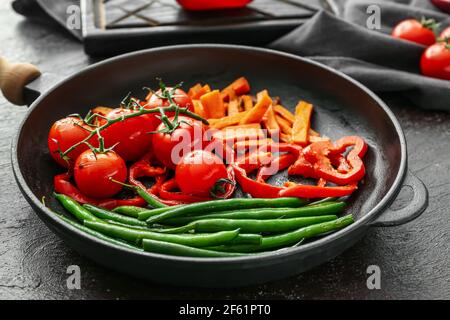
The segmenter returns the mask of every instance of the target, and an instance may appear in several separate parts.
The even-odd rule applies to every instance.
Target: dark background
[[[26,112],[26,107],[14,107],[0,96],[0,298],[7,299],[119,299],[142,298],[165,299],[213,299],[217,298],[236,299],[331,299],[427,299],[450,298],[450,209],[450,114],[435,112],[426,112],[413,108],[409,102],[394,96],[384,97],[401,122],[408,141],[410,170],[424,181],[430,191],[430,205],[426,212],[415,221],[400,227],[372,229],[361,242],[336,259],[299,276],[274,283],[246,288],[228,289],[202,289],[170,287],[148,283],[105,269],[84,258],[70,248],[44,226],[21,195],[15,183],[10,162],[10,142]],[[82,45],[73,39],[55,25],[43,25],[25,20],[11,11],[9,1],[0,1],[0,54],[15,62],[30,62],[38,66],[42,71],[68,75],[93,62],[83,52]],[[66,286],[66,270],[69,265],[80,265],[82,290],[68,290]],[[366,268],[373,263],[381,268],[381,290],[369,290],[366,286]],[[406,191],[395,205],[401,206],[410,196]]]

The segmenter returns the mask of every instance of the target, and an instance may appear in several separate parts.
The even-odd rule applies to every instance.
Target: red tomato
[[[444,11],[448,13],[450,13],[450,0],[431,0],[431,1],[435,6]]]
[[[192,106],[192,102],[190,98],[187,94],[186,92],[181,89],[176,89],[174,93],[173,100],[179,107],[184,108],[188,108],[188,109]],[[166,99],[162,99],[157,96],[162,96],[162,91],[158,90],[156,93],[151,96],[146,107],[146,108],[151,109],[156,107],[165,106],[169,106],[170,104],[168,100]],[[173,88],[167,87],[167,90],[171,90]]]
[[[436,37],[431,27],[429,27],[429,24],[422,23],[414,19],[410,19],[400,22],[393,30],[392,35],[393,37],[410,41],[427,46],[430,46],[436,42]]]
[[[426,49],[421,58],[421,68],[422,74],[430,77],[442,79],[446,80],[450,80],[450,45],[443,42],[441,42],[433,45]]]
[[[189,153],[181,159],[180,163],[176,167],[175,175],[176,181],[181,191],[186,194],[190,194],[198,196],[210,196],[213,189],[220,179],[228,179],[227,169],[221,159],[209,151],[197,150]]]
[[[228,9],[245,7],[249,3],[253,0],[176,0],[184,9],[189,10],[196,11],[211,10]]]
[[[442,39],[450,39],[450,26],[448,27],[441,32],[440,37]]]
[[[151,136],[150,132],[154,131],[159,122],[159,120],[152,114],[143,115],[131,118],[115,123],[100,132],[104,138],[106,147],[108,148],[117,144],[113,149],[126,161],[134,161],[140,158],[148,151],[151,146]],[[132,114],[135,111],[128,109],[119,108],[113,110],[107,114],[107,118],[111,119],[115,119],[124,115]]]
[[[203,149],[204,145],[203,141],[204,131],[202,123],[196,120],[183,116],[179,116],[179,121],[183,121],[188,123],[180,123],[179,127],[170,134],[164,133],[155,133],[152,138],[153,148],[155,150],[156,156],[164,166],[174,170],[176,165],[184,155],[194,150]],[[158,126],[157,131],[165,129],[164,123],[162,123]],[[173,122],[173,117],[168,119]]]
[[[95,198],[104,198],[111,197],[121,191],[122,187],[121,185],[110,180],[111,178],[120,182],[125,182],[127,177],[127,168],[125,162],[118,154],[113,151],[109,151],[105,153],[95,153],[91,150],[87,150],[80,155],[75,162],[74,171],[74,178],[77,186],[84,195]]]
[[[67,117],[55,122],[51,127],[48,138],[48,147],[51,155],[57,163],[66,168],[73,164],[79,155],[83,152],[88,149],[88,145],[82,144],[69,153],[68,156],[71,160],[68,162],[62,159],[58,150],[63,152],[75,144],[83,140],[90,134],[88,126],[84,124],[81,119],[74,117]]]

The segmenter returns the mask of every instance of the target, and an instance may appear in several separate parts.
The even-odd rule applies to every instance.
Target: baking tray
[[[93,55],[113,55],[140,49],[173,44],[198,43],[229,43],[262,46],[279,37],[300,25],[310,18],[316,11],[324,8],[330,10],[333,6],[326,5],[328,1],[316,0],[255,0],[245,8],[241,9],[201,12],[189,12],[182,9],[177,4],[175,0],[81,0],[83,28],[83,35],[86,53]]]

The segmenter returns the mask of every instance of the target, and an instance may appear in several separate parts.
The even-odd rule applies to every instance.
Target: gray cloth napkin
[[[339,18],[324,12],[320,12],[313,18],[302,26],[294,30],[271,44],[271,48],[308,57],[339,70],[356,79],[374,91],[381,92],[397,92],[404,95],[421,108],[450,111],[450,81],[440,80],[420,75],[420,58],[425,47],[411,42],[394,39],[389,34],[394,26],[400,21],[407,18],[433,18],[442,23],[443,28],[450,25],[450,16],[436,9],[426,0],[399,0],[393,1],[371,0],[348,0],[339,2]],[[381,12],[381,30],[371,30],[366,27],[366,23],[369,16],[366,12],[369,5],[379,5]]]

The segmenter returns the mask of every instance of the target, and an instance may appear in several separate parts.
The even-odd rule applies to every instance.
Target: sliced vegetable
[[[313,108],[313,105],[308,103],[304,101],[300,101],[296,108],[295,119],[293,124],[292,135],[292,142],[304,146],[308,144],[309,138],[309,134],[311,117]]]
[[[306,203],[303,199],[297,198],[285,198],[269,199],[247,198],[235,198],[233,199],[217,200],[200,203],[186,205],[171,209],[157,215],[152,216],[146,220],[149,225],[166,219],[194,214],[211,211],[222,211],[238,209],[270,207],[275,207],[279,206],[286,207],[297,207],[302,206]]]
[[[229,96],[234,97],[247,94],[250,90],[250,85],[246,78],[242,77],[237,79],[232,83],[224,89],[221,92],[221,96],[224,101],[229,101],[231,97]]]
[[[172,243],[147,239],[143,239],[143,247],[145,251],[150,252],[163,254],[170,255],[180,256],[199,257],[236,257],[245,256],[246,254],[227,252],[217,252],[217,251],[195,248],[183,245]]]
[[[175,218],[164,220],[164,224],[175,225],[184,225],[195,221],[207,219],[256,219],[261,220],[283,218],[291,218],[323,215],[338,214],[344,210],[345,206],[345,202],[328,202],[318,205],[301,207],[297,208],[263,208],[239,210],[229,211],[215,212],[192,216]]]
[[[277,121],[275,116],[275,112],[273,110],[272,106],[269,106],[262,120],[266,129],[268,130],[271,137],[276,137],[274,138],[278,140],[279,135],[280,131],[280,127]]]
[[[207,118],[221,118],[225,117],[225,108],[224,103],[219,90],[214,90],[210,92],[201,96],[200,100],[204,108],[204,110],[207,116]]]
[[[267,90],[265,90],[257,94],[258,99],[257,102],[253,108],[241,119],[240,124],[260,123],[268,109],[272,104],[272,100],[269,95]]]
[[[282,219],[269,219],[265,220],[249,219],[206,219],[198,220],[192,223],[196,232],[215,232],[221,230],[233,230],[238,229],[244,232],[252,233],[273,232],[283,232],[288,231],[302,227],[338,219],[336,215],[325,215],[323,216],[305,217]]]
[[[312,225],[300,228],[300,229],[283,234],[263,237],[260,245],[231,245],[207,248],[212,250],[226,252],[237,252],[246,253],[271,250],[288,246],[295,245],[303,239],[306,239],[326,234],[330,232],[342,229],[353,223],[354,220],[352,215],[348,215],[335,220]]]

